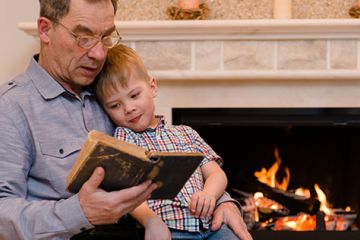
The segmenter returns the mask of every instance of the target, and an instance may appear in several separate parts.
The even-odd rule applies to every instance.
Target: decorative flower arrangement
[[[171,6],[167,9],[167,13],[170,18],[174,20],[198,20],[207,19],[208,17],[209,12],[209,8],[207,4],[205,3],[200,3],[200,0],[179,0],[178,5],[179,6]]]
[[[359,18],[360,16],[360,0],[358,0],[357,4],[353,6],[349,9],[349,15],[354,18]]]

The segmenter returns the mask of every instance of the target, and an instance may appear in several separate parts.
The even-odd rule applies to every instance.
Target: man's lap
[[[192,232],[181,231],[170,229],[171,230],[172,238],[173,240],[180,239],[203,240],[201,239],[216,240],[239,240],[236,236],[232,231],[227,225],[223,224],[219,230],[217,231],[206,230],[201,232],[192,233]]]

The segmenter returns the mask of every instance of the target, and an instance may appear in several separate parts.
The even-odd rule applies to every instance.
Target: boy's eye
[[[140,92],[134,94],[133,95],[132,93],[131,98],[137,98],[135,97],[139,96]]]
[[[108,107],[111,109],[115,109],[120,107],[120,104],[113,104]]]

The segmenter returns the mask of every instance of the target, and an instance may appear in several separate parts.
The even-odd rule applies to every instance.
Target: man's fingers
[[[147,181],[139,185],[126,189],[121,190],[116,192],[112,192],[112,193],[117,195],[116,197],[121,200],[122,203],[119,207],[120,212],[125,213],[131,212],[132,211],[142,203],[147,200],[150,196],[152,191],[156,189],[157,185],[155,184],[151,184],[151,181]]]
[[[223,212],[227,214],[223,215],[223,223],[227,224],[238,237],[242,240],[252,240],[252,238],[250,234],[247,229],[247,227],[241,216],[240,212],[236,205],[232,203],[225,203],[221,206],[224,207],[224,204],[228,207],[226,207]]]
[[[140,202],[140,203],[144,201],[150,197],[152,191],[156,189],[157,185],[155,184],[151,184],[151,180],[149,180],[130,188],[127,188],[122,190],[111,192],[116,196],[113,196],[120,199],[124,202],[130,201],[131,202]]]
[[[211,225],[211,230],[216,231],[221,227],[223,220],[222,212],[220,211],[214,211],[214,212]]]
[[[90,177],[84,184],[84,185],[86,184],[88,190],[92,190],[94,191],[99,188],[99,187],[103,180],[105,175],[104,169],[101,167],[97,167],[94,171]]]
[[[122,195],[126,196],[129,199],[133,199],[142,195],[148,195],[156,188],[156,184],[151,184],[151,181],[149,180],[146,181],[138,185],[125,189],[124,189],[120,191],[125,192],[127,193]]]

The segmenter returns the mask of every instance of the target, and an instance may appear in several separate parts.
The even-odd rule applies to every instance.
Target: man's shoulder
[[[29,88],[28,90],[27,87],[31,81],[30,82],[30,78],[25,75],[27,74],[22,74],[7,82],[3,83],[0,87],[0,99],[4,99],[6,97],[10,97],[10,98],[14,97],[19,98],[20,96],[25,94],[29,92]]]
[[[14,80],[10,80],[12,81],[9,81],[5,83],[0,86],[0,96],[2,96],[15,87],[16,87],[16,81]]]
[[[0,105],[1,111],[7,111],[5,112],[14,111],[14,107],[18,106],[20,102],[28,102],[29,100],[28,96],[32,94],[35,90],[31,85],[30,77],[29,79],[26,75],[27,74],[22,74],[7,82],[3,83],[0,87]]]

